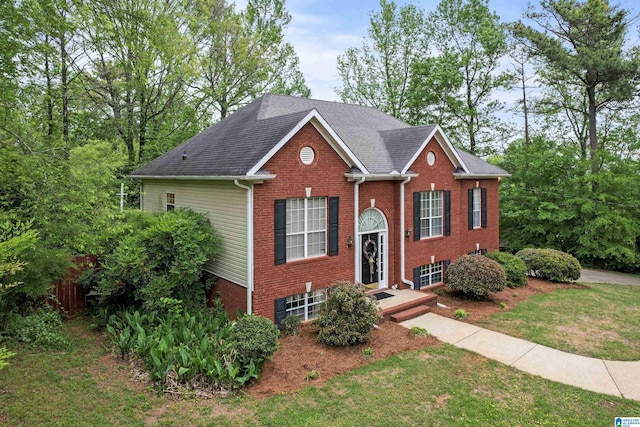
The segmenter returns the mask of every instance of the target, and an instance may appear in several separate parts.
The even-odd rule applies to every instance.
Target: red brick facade
[[[247,304],[247,289],[244,287],[222,278],[217,278],[216,283],[209,295],[209,302],[212,303],[215,298],[219,297],[224,307],[232,319],[235,319],[237,311],[246,312]]]
[[[337,280],[354,280],[356,276],[355,251],[361,252],[359,239],[354,232],[354,183],[344,178],[349,166],[314,127],[308,123],[267,162],[264,169],[278,177],[254,186],[254,288],[252,306],[254,312],[274,320],[274,300],[284,297],[304,293],[309,281],[313,290],[325,288]],[[456,180],[453,175],[455,167],[434,138],[408,169],[420,175],[411,179],[405,186],[404,231],[400,229],[400,202],[401,180],[364,181],[359,187],[359,215],[373,205],[384,214],[388,226],[387,235],[388,264],[387,269],[389,288],[395,284],[402,286],[400,239],[405,239],[405,279],[413,280],[413,267],[431,263],[432,255],[435,262],[455,259],[479,247],[490,251],[498,249],[498,179],[478,180],[478,186],[487,189],[487,227],[468,230],[468,189],[476,187],[476,180]],[[311,197],[339,197],[338,255],[291,261],[278,265],[274,261],[275,254],[274,209],[275,199],[306,198],[307,188],[311,188]],[[413,241],[413,193],[432,190],[432,185],[435,190],[451,191],[451,235]],[[246,290],[220,278],[216,290],[220,293],[226,308],[235,313],[235,308],[246,309]],[[300,150],[306,146],[313,148],[316,157],[310,165],[304,165],[300,160]],[[437,160],[433,166],[428,165],[425,154],[433,151]],[[346,244],[351,236],[355,242],[352,248]],[[410,237],[405,236],[405,229],[411,229]]]

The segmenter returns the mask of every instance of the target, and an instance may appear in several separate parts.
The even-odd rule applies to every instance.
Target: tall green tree
[[[409,98],[409,84],[413,65],[419,58],[427,53],[429,29],[426,23],[423,11],[411,4],[398,7],[394,1],[380,0],[380,11],[371,14],[368,32],[369,38],[364,41],[361,48],[350,48],[343,54],[338,57],[338,73],[342,86],[336,90],[342,101],[376,108],[403,120],[409,120],[408,102]]]
[[[167,136],[158,133],[165,123],[165,119],[187,94],[187,84],[193,77],[193,62],[194,46],[187,30],[187,19],[182,1],[174,0],[165,1],[157,0],[128,0],[117,2],[102,0],[87,2],[82,5],[83,34],[87,65],[83,77],[87,95],[104,119],[110,121],[116,134],[126,147],[130,164],[135,165],[144,155],[147,142]]]
[[[244,10],[236,11],[233,4],[229,5],[222,0],[199,0],[193,4],[192,14],[194,18],[192,24],[198,52],[197,57],[197,77],[192,86],[196,91],[195,95],[199,104],[197,110],[205,116],[224,118],[231,112],[267,92],[309,97],[310,91],[298,66],[299,61],[292,45],[284,41],[284,28],[291,22],[291,16],[286,9],[283,0],[249,0]]]
[[[500,69],[502,59],[507,53],[507,28],[496,14],[490,11],[487,0],[442,0],[435,10],[429,17],[429,21],[434,23],[434,43],[438,51],[436,55],[425,58],[414,65],[411,86],[411,104],[413,108],[414,121],[439,123],[458,144],[474,154],[483,154],[488,151],[496,135],[495,130],[501,125],[495,113],[503,105],[494,97],[497,90],[510,88],[513,82],[513,74]]]
[[[640,51],[625,49],[629,22],[629,12],[612,4],[607,0],[542,0],[540,9],[531,9],[524,15],[536,25],[527,25],[521,22],[516,23],[513,28],[514,34],[526,43],[534,54],[540,58],[548,69],[546,81],[562,90],[566,88],[573,88],[583,94],[586,99],[585,108],[580,108],[579,104],[573,103],[571,107],[587,118],[588,130],[589,156],[591,163],[591,173],[596,174],[600,171],[601,161],[597,156],[603,144],[599,141],[597,120],[599,112],[612,106],[632,99],[637,88],[637,79],[640,72]]]

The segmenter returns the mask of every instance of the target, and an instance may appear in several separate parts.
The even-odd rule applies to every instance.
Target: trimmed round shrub
[[[515,255],[524,261],[529,275],[542,279],[558,282],[563,282],[577,280],[581,274],[581,266],[578,260],[570,254],[560,251],[552,249],[538,249],[528,248],[520,251]]]
[[[234,326],[234,334],[235,338],[234,347],[237,352],[237,360],[243,364],[249,364],[252,360],[257,366],[261,366],[263,362],[273,355],[279,346],[278,338],[279,336],[279,331],[276,325],[268,319],[264,317],[255,315],[247,315],[240,318]]]
[[[293,315],[289,315],[283,319],[279,326],[280,330],[286,335],[298,335],[299,331],[301,327],[302,321],[299,316]]]
[[[525,286],[527,283],[527,267],[522,259],[506,252],[491,252],[486,254],[486,257],[499,263],[504,269],[506,276],[506,286],[513,288]]]
[[[497,292],[503,290],[506,285],[506,276],[504,271],[498,262],[481,255],[465,255],[451,264],[447,270],[445,276],[445,281],[451,290],[458,291],[474,298],[482,298],[488,296],[489,292]]]
[[[328,298],[320,312],[316,322],[319,330],[318,341],[333,346],[348,346],[366,343],[369,339],[371,330],[374,324],[379,320],[377,307],[377,303],[366,297],[364,285],[347,282],[338,282],[330,289]]]

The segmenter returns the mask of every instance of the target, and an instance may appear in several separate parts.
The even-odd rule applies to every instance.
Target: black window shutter
[[[473,189],[468,189],[468,229],[471,230],[473,229]]]
[[[413,192],[413,211],[414,221],[413,228],[414,226],[413,240],[416,241],[421,239],[420,215],[421,211],[421,192]]]
[[[446,282],[446,273],[448,269],[451,262],[450,260],[447,260],[443,261],[443,277],[442,275],[443,282]]]
[[[281,199],[275,201],[275,265],[283,264],[286,263],[286,199]]]
[[[487,250],[486,248],[482,248],[481,251],[481,255],[485,255],[487,254]]]
[[[286,298],[279,298],[281,299],[277,299],[274,301],[275,309],[275,325],[279,325],[286,316]]]
[[[414,289],[419,290],[421,289],[421,282],[420,271],[420,267],[415,267],[413,270],[413,275]]]
[[[450,191],[445,191],[444,194],[444,235],[448,237],[451,233],[451,196]]]
[[[482,228],[487,228],[487,189],[482,187],[481,192],[481,224]]]
[[[338,229],[339,207],[339,197],[329,197],[329,233],[328,240],[329,252],[329,256],[333,256],[338,255],[339,248],[338,239]]]

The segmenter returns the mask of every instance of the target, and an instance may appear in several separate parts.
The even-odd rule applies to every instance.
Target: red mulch
[[[329,346],[317,342],[317,333],[314,327],[310,325],[302,326],[299,336],[283,336],[280,340],[280,347],[270,360],[265,362],[260,379],[246,389],[247,393],[255,397],[261,398],[283,393],[291,392],[301,388],[307,384],[317,385],[322,384],[333,377],[378,360],[386,358],[392,355],[422,348],[432,345],[437,345],[438,341],[432,337],[416,337],[411,335],[408,330],[396,323],[388,321],[383,321],[378,329],[373,331],[371,341],[367,344],[358,346],[341,348]],[[319,378],[307,381],[305,377],[312,369],[319,373]],[[368,358],[361,353],[368,348],[372,350],[373,355]]]
[[[280,340],[280,347],[270,360],[265,363],[260,379],[246,389],[247,393],[255,397],[262,398],[297,390],[307,384],[318,385],[333,377],[378,360],[386,358],[392,355],[433,345],[438,345],[439,341],[432,337],[415,337],[409,334],[408,330],[398,324],[388,321],[383,321],[378,330],[373,330],[372,339],[369,344],[347,348],[338,348],[325,345],[317,342],[317,332],[312,325],[304,325],[299,336],[283,336]],[[438,298],[438,302],[450,308],[433,307],[432,311],[440,315],[453,318],[454,311],[461,308],[468,312],[469,316],[464,321],[471,323],[476,323],[495,313],[513,308],[516,304],[532,295],[551,292],[557,289],[577,287],[582,285],[552,283],[535,279],[529,279],[528,286],[514,289],[508,288],[500,292],[492,294],[485,300],[469,300],[447,290]],[[319,372],[319,378],[307,381],[304,377],[313,370]],[[372,357],[363,357],[362,350],[370,347],[373,353]],[[504,310],[500,305],[503,301],[507,305]]]

